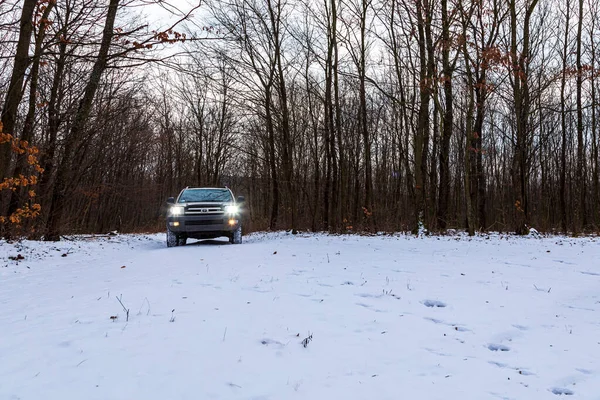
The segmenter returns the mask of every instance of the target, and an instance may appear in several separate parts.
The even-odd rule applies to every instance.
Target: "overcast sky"
[[[162,6],[158,4],[155,4],[144,7],[144,13],[148,16],[148,20],[154,28],[155,27],[164,28],[171,25],[178,20],[182,18],[182,16],[190,11],[194,6],[198,4],[198,0],[169,0],[168,3],[172,4],[176,7],[167,6],[169,5]],[[194,15],[198,14],[200,10],[195,10]],[[163,3],[167,3],[165,0]]]

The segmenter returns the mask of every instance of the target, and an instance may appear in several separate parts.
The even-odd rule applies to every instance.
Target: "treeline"
[[[0,1],[0,55],[0,86],[3,132],[39,147],[39,166],[7,143],[0,146],[0,171],[5,179],[33,176],[23,186],[5,189],[2,201],[5,233],[20,225],[50,240],[64,233],[160,229],[165,199],[187,185],[228,186],[248,200],[247,229],[327,230],[332,232],[465,229],[469,232],[495,230],[525,234],[530,229],[576,233],[598,232],[600,225],[600,191],[598,146],[600,7],[594,0],[539,1],[535,0],[253,0],[206,1],[175,28],[154,31],[135,15],[136,2],[27,1]],[[14,224],[9,217],[26,204],[35,215],[35,203],[41,205],[40,216]]]

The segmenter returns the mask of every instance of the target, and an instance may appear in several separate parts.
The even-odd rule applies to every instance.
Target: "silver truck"
[[[185,245],[188,238],[201,239],[210,239],[224,236],[229,238],[230,244],[242,244],[242,208],[244,201],[244,197],[240,196],[236,199],[229,188],[193,188],[187,187],[180,192],[177,198],[170,197],[167,201],[168,205],[167,218],[167,247],[172,247]]]

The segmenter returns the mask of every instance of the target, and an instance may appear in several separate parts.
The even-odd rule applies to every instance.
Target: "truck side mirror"
[[[170,204],[175,204],[175,199],[174,197],[170,197],[167,199],[167,203]]]
[[[245,201],[245,197],[243,196],[238,196],[237,199],[237,203],[244,203]]]

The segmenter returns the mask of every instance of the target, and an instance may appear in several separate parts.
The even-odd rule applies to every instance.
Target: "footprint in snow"
[[[524,336],[524,330],[517,328],[517,330],[510,330],[499,333],[493,336],[490,340],[496,343],[507,342],[511,342],[515,339]]]
[[[486,347],[491,351],[497,351],[506,352],[510,351],[510,348],[507,346],[499,344],[490,344]]]
[[[517,367],[512,367],[507,364],[499,362],[493,361],[488,361],[489,364],[502,368],[511,369],[517,371],[518,374],[526,376],[531,376],[536,374],[533,373],[526,369]]]
[[[453,326],[453,327],[455,331],[464,332],[470,332],[471,330],[465,327],[461,326]]]
[[[243,288],[243,290],[253,291],[259,293],[270,293],[271,291],[272,290],[265,289],[261,289],[256,286],[255,287],[251,287]]]
[[[437,319],[428,317],[424,317],[424,319],[432,322],[436,324],[439,324],[447,326],[452,327],[453,330],[461,332],[470,332],[471,330],[461,325],[462,324],[449,323],[442,320]]]
[[[561,396],[564,395],[568,396],[573,395],[574,395],[574,392],[572,390],[564,388],[552,388],[551,391],[553,394]]]
[[[507,368],[508,366],[507,364],[494,361],[489,361],[488,363],[492,365],[494,365],[500,368]]]
[[[530,376],[535,375],[534,373],[527,370],[515,368],[519,373],[520,374],[526,376]]]
[[[271,346],[279,348],[282,348],[286,345],[278,341],[271,339],[265,338],[260,341],[261,344],[265,346]]]
[[[384,292],[377,294],[361,293],[355,294],[355,296],[368,299],[379,299],[387,297],[391,297],[400,300],[401,298],[402,297],[398,296],[390,291],[386,292],[384,290]]]
[[[444,302],[436,300],[425,300],[421,303],[427,307],[432,308],[442,308],[446,307],[446,304]]]
[[[355,296],[363,298],[377,298],[381,297],[380,295],[376,295],[364,293],[358,293],[360,294],[355,294]]]
[[[424,319],[432,322],[436,324],[442,324],[446,325],[447,324],[443,321],[438,319],[426,317],[424,317]]]
[[[385,312],[385,311],[380,309],[374,308],[373,307],[373,306],[363,303],[354,303],[359,306],[373,311],[376,312],[380,313],[381,312]]]
[[[236,384],[232,382],[227,382],[226,385],[232,388],[236,389],[241,388],[239,389],[243,388],[241,386]]]
[[[427,351],[432,354],[444,357],[452,356],[450,354],[442,352],[438,350],[429,348],[425,348],[423,349]]]
[[[577,371],[583,374],[588,375],[592,374],[592,371],[587,369],[577,368],[576,367],[576,371]]]
[[[580,271],[581,274],[585,275],[596,276],[600,276],[600,273],[591,272],[585,271]]]

